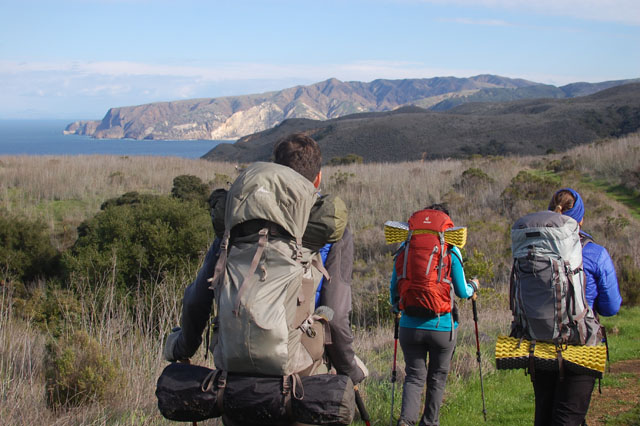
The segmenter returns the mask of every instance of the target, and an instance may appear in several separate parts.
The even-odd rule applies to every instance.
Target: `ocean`
[[[235,141],[197,140],[185,140],[179,141],[155,140],[105,139],[94,139],[88,136],[68,135],[63,134],[64,128],[74,120],[0,120],[0,155],[89,155],[93,154],[120,155],[171,156],[186,158],[199,158],[220,143],[229,143]]]

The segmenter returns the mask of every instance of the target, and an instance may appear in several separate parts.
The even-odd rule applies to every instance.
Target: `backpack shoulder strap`
[[[580,236],[580,242],[583,248],[589,243],[595,243],[595,241],[592,236],[582,231],[581,230],[579,234]]]

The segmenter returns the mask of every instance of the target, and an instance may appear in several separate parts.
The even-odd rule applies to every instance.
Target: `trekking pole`
[[[355,385],[354,388],[356,405],[360,414],[361,419],[365,422],[366,426],[370,426],[370,417],[365,407],[357,385]]]
[[[483,414],[485,423],[487,419],[486,416],[485,398],[484,394],[483,381],[481,363],[481,355],[479,342],[478,323],[478,319],[476,299],[477,297],[475,293],[472,299],[473,316],[475,327],[475,331],[477,351],[477,360],[479,368],[480,383],[483,408]]]
[[[390,426],[393,426],[394,400],[395,392],[395,385],[397,377],[396,372],[397,349],[399,334],[399,323],[401,316],[401,312],[396,312],[394,320],[394,350],[393,365],[391,379],[392,384],[391,407],[390,422]]]

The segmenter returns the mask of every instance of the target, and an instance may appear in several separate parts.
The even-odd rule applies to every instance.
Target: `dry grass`
[[[382,224],[387,220],[406,220],[412,212],[434,202],[448,201],[456,225],[471,225],[467,253],[479,251],[495,262],[490,268],[493,275],[484,282],[485,289],[479,302],[481,339],[483,343],[483,371],[489,373],[493,367],[490,349],[495,335],[506,332],[510,319],[505,292],[509,263],[508,240],[509,218],[503,214],[502,192],[519,171],[563,157],[559,154],[545,157],[497,158],[325,167],[322,191],[340,194],[350,209],[350,223],[355,232],[357,256],[354,277],[354,321],[363,326],[356,331],[355,349],[369,365],[374,380],[388,381],[393,344],[393,334],[384,303],[392,266],[391,253],[394,248],[383,244]],[[9,285],[0,286],[0,416],[5,424],[167,424],[157,412],[154,393],[156,380],[164,364],[161,353],[165,333],[179,321],[180,291],[195,275],[195,270],[182,276],[168,276],[149,287],[152,294],[134,295],[140,303],[152,303],[145,309],[130,309],[117,301],[109,278],[100,283],[79,283],[82,315],[79,322],[70,324],[68,332],[79,326],[98,340],[106,353],[120,364],[124,383],[117,397],[104,403],[56,412],[47,409],[44,392],[44,347],[51,335],[11,312],[15,296]],[[217,180],[221,175],[236,176],[233,164],[171,158],[83,156],[67,157],[2,156],[0,160],[0,209],[32,218],[39,217],[49,223],[53,232],[59,236],[63,227],[73,229],[83,220],[93,215],[105,200],[129,191],[165,194],[170,192],[173,178],[182,174],[194,174],[206,182]],[[640,228],[625,207],[589,186],[583,186],[578,175],[563,175],[563,184],[575,186],[583,193],[588,210],[586,226],[616,259],[629,254],[637,268],[640,257]],[[638,169],[640,136],[635,135],[618,140],[575,149],[570,154],[579,159],[576,170],[616,186],[623,171]],[[452,370],[452,376],[463,378],[475,367],[475,339],[470,303],[462,303],[458,350]],[[480,186],[459,186],[462,173],[469,168],[479,168],[493,181]],[[609,218],[627,218],[629,223],[620,229],[611,228]],[[534,208],[534,204],[524,200],[516,210],[524,212]],[[200,350],[196,362],[205,364]],[[549,197],[555,188],[549,187]],[[107,295],[98,299],[96,294]]]

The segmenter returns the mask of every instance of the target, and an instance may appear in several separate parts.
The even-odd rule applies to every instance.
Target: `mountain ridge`
[[[270,160],[273,144],[280,138],[294,132],[303,132],[315,138],[320,145],[325,162],[351,154],[356,154],[366,162],[392,162],[451,157],[465,157],[471,155],[543,154],[550,151],[563,151],[577,145],[608,137],[617,137],[640,130],[640,82],[612,87],[588,96],[563,99],[528,99],[506,102],[483,102],[463,104],[446,111],[434,111],[412,106],[384,112],[355,114],[323,121],[304,119],[288,119],[273,128],[238,139],[236,143],[218,145],[202,157],[209,160],[243,162]]]
[[[376,112],[389,110],[435,96],[446,98],[462,91],[474,91],[492,88],[504,88],[511,89],[539,85],[530,81],[485,74],[467,78],[445,77],[394,80],[378,79],[371,82],[343,82],[334,78],[306,86],[300,86],[258,94],[213,98],[200,98],[168,102],[160,102],[134,106],[111,108],[102,120],[73,122],[63,131],[68,134],[81,134],[101,138],[164,139],[180,140],[185,139],[234,139],[270,128],[289,118],[329,119],[360,112]]]

